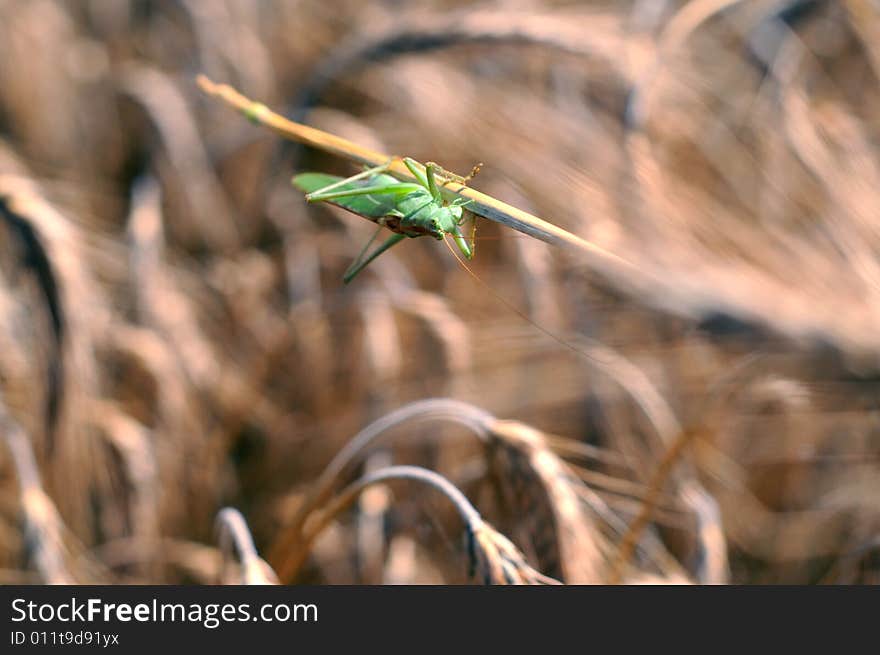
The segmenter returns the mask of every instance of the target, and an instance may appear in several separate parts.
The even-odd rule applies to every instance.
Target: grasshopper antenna
[[[533,320],[521,310],[493,289],[469,267],[456,252],[445,236],[443,241],[463,269],[477,282],[482,286],[494,297],[522,319],[550,338],[566,348],[592,361],[601,362],[601,360],[591,355],[544,327],[540,325]]]

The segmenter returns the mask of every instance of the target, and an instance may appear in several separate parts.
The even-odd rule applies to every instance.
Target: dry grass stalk
[[[588,10],[550,14],[538,12],[481,9],[453,13],[448,16],[438,16],[434,12],[410,14],[407,19],[377,33],[370,33],[350,43],[344,42],[324,60],[301,85],[291,111],[295,119],[299,120],[320,101],[323,94],[331,84],[363,67],[416,51],[435,50],[470,44],[489,46],[524,45],[541,47],[601,62],[609,67],[627,83],[629,79],[619,55],[626,49],[631,58],[643,59],[649,54],[636,44],[626,42],[627,27],[623,18]],[[595,27],[588,34],[576,27],[582,21],[589,21]]]
[[[717,585],[728,584],[730,576],[727,545],[721,521],[720,511],[717,501],[700,486],[692,481],[688,481],[679,492],[683,501],[696,515],[698,524],[699,560],[696,577],[701,584],[713,584]]]
[[[216,529],[220,544],[221,562],[217,578],[220,584],[226,584],[228,563],[231,548],[233,544],[238,555],[240,564],[240,576],[239,583],[247,585],[271,585],[278,584],[277,576],[268,564],[259,557],[245,519],[237,509],[226,507],[218,513],[216,521]]]
[[[46,372],[46,397],[44,428],[48,451],[53,450],[55,433],[59,419],[64,395],[65,334],[67,329],[65,312],[53,259],[49,252],[54,244],[46,245],[39,221],[32,218],[34,211],[32,203],[28,202],[27,194],[30,190],[25,178],[0,178],[0,216],[12,241],[17,237],[23,250],[22,260],[28,264],[41,289],[52,332],[51,337],[52,347],[48,359],[48,368]],[[3,253],[9,257],[18,253]]]
[[[125,488],[130,490],[131,499],[125,504],[126,493],[119,493],[120,503],[127,505],[119,510],[128,514],[123,517],[125,525],[130,525],[132,536],[149,545],[159,539],[161,529],[159,508],[164,500],[158,480],[158,468],[152,434],[145,426],[123,412],[117,404],[105,401],[96,401],[90,413],[96,426],[105,436],[108,443],[118,454],[125,472]],[[156,577],[156,568],[145,570],[144,580]],[[146,554],[144,560],[150,559]]]
[[[131,209],[127,222],[127,234],[131,250],[131,277],[135,293],[135,305],[139,321],[153,328],[165,337],[169,348],[173,349],[185,376],[198,386],[206,386],[219,375],[218,358],[210,343],[200,329],[190,300],[178,289],[164,264],[165,228],[163,224],[161,188],[156,180],[149,176],[136,180],[131,197]]]
[[[23,516],[26,546],[32,559],[44,582],[48,584],[73,584],[77,581],[70,571],[67,563],[68,553],[64,537],[66,530],[54,504],[42,487],[39,474],[28,437],[8,413],[0,395],[0,433],[4,438],[18,476],[19,493]]]
[[[94,353],[95,345],[109,318],[109,310],[88,266],[87,248],[80,228],[45,198],[41,189],[28,177],[0,175],[0,216],[20,232],[26,252],[12,254],[20,261],[27,262],[40,287],[45,314],[52,330],[53,347],[47,348],[48,368],[39,393],[45,393],[46,407],[28,416],[43,416],[43,425],[28,424],[27,430],[34,438],[32,445],[39,462],[48,457],[45,484],[50,493],[63,489],[56,500],[72,531],[83,536],[91,526],[90,493],[102,488],[107,481],[102,475],[105,462],[99,447],[89,430],[86,399],[94,394],[97,377],[97,369]]]
[[[623,536],[611,564],[610,582],[619,583],[624,575],[624,569],[635,551],[639,539],[649,522],[660,500],[663,490],[673,471],[689,446],[695,442],[712,434],[723,402],[742,388],[743,380],[754,374],[763,361],[761,355],[752,355],[744,358],[714,382],[713,386],[701,400],[702,406],[695,411],[692,423],[687,427],[682,427],[671,441],[666,437],[667,448],[651,476],[642,507]],[[709,522],[709,554],[714,552],[715,556],[712,561],[715,565],[710,567],[712,579],[720,579],[726,566],[726,545],[722,549],[723,539],[713,529],[720,519],[710,520],[705,512],[711,511],[706,503],[711,501],[706,498],[694,508],[703,512],[703,516],[698,515],[702,528]],[[692,498],[687,490],[696,482],[684,480],[679,493]],[[700,537],[704,539],[708,536],[701,529]]]
[[[636,548],[638,540],[644,530],[649,523],[668,478],[686,449],[701,433],[692,429],[683,431],[667,450],[658,464],[649,482],[646,498],[639,513],[630,525],[619,545],[610,566],[609,583],[614,584],[619,584],[624,576],[625,570]]]
[[[185,232],[187,239],[193,242],[205,242],[211,249],[227,253],[237,247],[240,237],[236,221],[212,168],[208,154],[198,132],[197,124],[181,91],[171,77],[150,67],[130,66],[123,71],[121,89],[143,108],[154,124],[165,150],[172,169],[168,177],[175,180],[175,188],[185,178],[187,183],[179,186],[179,192],[185,197],[192,223]],[[174,226],[179,232],[185,226]]]

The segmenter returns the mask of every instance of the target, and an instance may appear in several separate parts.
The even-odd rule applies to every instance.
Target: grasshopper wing
[[[373,221],[388,216],[403,216],[396,207],[401,198],[401,194],[387,193],[373,193],[365,195],[356,195],[324,201]],[[295,187],[305,193],[312,193],[344,179],[340,177],[321,173],[302,173],[293,177],[292,182]],[[354,190],[367,186],[400,184],[398,180],[390,176],[381,174],[373,176],[367,180],[358,180],[336,187],[334,191]]]

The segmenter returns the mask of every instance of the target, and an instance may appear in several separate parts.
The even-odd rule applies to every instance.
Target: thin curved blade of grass
[[[217,579],[222,585],[227,578],[227,571],[230,551],[234,545],[240,559],[240,583],[248,585],[271,585],[278,584],[277,577],[271,567],[259,557],[246,521],[243,515],[236,508],[226,507],[217,514],[216,525],[221,552],[221,561]]]

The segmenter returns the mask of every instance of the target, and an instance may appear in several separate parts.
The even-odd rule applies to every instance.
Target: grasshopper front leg
[[[475,230],[473,230],[469,240],[465,238],[457,227],[456,227],[455,231],[451,233],[454,241],[461,252],[465,257],[465,258],[469,260],[473,258],[475,249],[474,242],[475,244]]]
[[[477,221],[476,215],[470,212],[466,212],[471,218],[471,234],[467,240],[461,233],[460,228],[466,220],[466,215],[463,211],[461,217],[457,222],[456,227],[452,234],[454,240],[459,249],[466,258],[470,260],[474,257],[475,251],[475,244]],[[455,207],[463,208],[475,201],[468,199],[458,198],[450,204]]]

